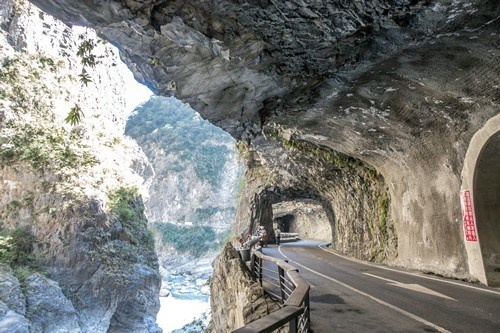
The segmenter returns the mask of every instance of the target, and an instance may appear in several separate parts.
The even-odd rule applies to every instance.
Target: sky
[[[146,102],[154,93],[148,88],[144,85],[136,81],[131,71],[127,67],[123,62],[119,66],[125,67],[126,71],[124,69],[124,76],[126,84],[125,88],[127,92],[124,94],[126,101],[127,105],[127,109],[131,111],[144,102]]]
[[[148,88],[144,85],[136,81],[132,73],[125,63],[123,63],[118,55],[120,50],[115,46],[108,42],[107,46],[109,46],[113,49],[117,59],[118,59],[117,66],[114,70],[118,70],[124,79],[126,84],[124,97],[126,101],[126,106],[127,110],[132,111],[138,106],[149,99],[154,93]],[[80,35],[90,34],[92,38],[97,38],[96,32],[90,28],[79,26],[73,26],[72,29],[75,34]]]

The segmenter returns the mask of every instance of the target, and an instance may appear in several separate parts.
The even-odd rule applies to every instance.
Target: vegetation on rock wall
[[[228,134],[203,119],[188,105],[176,99],[155,96],[136,109],[127,122],[125,132],[139,143],[149,160],[154,172],[149,192],[150,196],[146,203],[148,218],[154,223],[153,231],[156,236],[158,250],[162,264],[168,266],[173,262],[177,265],[186,258],[200,257],[217,249],[221,240],[225,238],[229,231],[220,231],[228,228],[235,213],[236,195],[237,157],[234,141]],[[215,230],[206,225],[216,226]]]
[[[192,164],[199,179],[206,181],[214,188],[220,185],[224,166],[227,161],[226,155],[230,152],[227,146],[227,133],[207,122],[192,111],[189,106],[173,98],[153,97],[150,101],[137,108],[126,124],[126,134],[137,140],[142,145],[149,143],[157,143],[167,154],[174,155],[179,159],[178,163],[172,166],[172,170],[176,172],[184,171],[187,164]]]
[[[224,233],[216,234],[214,230],[208,226],[180,226],[170,223],[156,222],[153,226],[154,230],[159,233],[163,245],[171,245],[178,251],[182,253],[188,253],[196,257],[200,257],[209,251],[219,249],[221,245],[229,235],[229,231]]]
[[[119,59],[115,50],[98,43],[99,51],[109,52],[110,58],[93,58],[92,52],[84,52],[84,65],[77,56],[79,32],[57,22],[23,1],[28,8],[20,12],[9,0],[0,5],[0,105],[0,261],[2,271],[13,271],[22,287],[15,291],[26,306],[26,317],[20,311],[17,318],[36,330],[41,321],[46,331],[89,332],[120,330],[112,318],[127,316],[127,324],[136,332],[157,331],[154,318],[159,307],[158,294],[160,279],[152,234],[148,232],[144,209],[137,190],[145,183],[135,170],[147,167],[146,158],[134,142],[122,135],[126,114],[124,97],[117,92],[125,91],[123,67],[110,71],[110,63]],[[48,273],[43,279],[61,293],[61,299],[54,302],[53,292],[42,287],[34,293],[26,288],[39,273]],[[38,300],[49,299],[50,308],[30,308],[28,297]],[[69,313],[76,325],[66,324],[69,320],[61,320],[66,328],[54,329],[48,327]],[[87,83],[78,83],[78,73],[82,65],[93,67],[88,77],[79,76]],[[7,331],[19,329],[15,321],[3,326]],[[84,35],[96,39],[95,33],[88,31]],[[67,116],[72,107],[74,115]],[[3,304],[4,313],[10,312]]]
[[[13,117],[4,121],[2,128],[0,158],[2,164],[9,165],[19,161],[28,162],[35,170],[55,170],[74,169],[88,165],[95,165],[98,160],[88,151],[89,147],[78,142],[83,134],[76,131],[70,131],[54,124],[55,119],[48,101],[52,93],[44,77],[53,75],[58,82],[64,79],[58,72],[62,65],[59,61],[44,55],[30,55],[27,59],[16,56],[4,61],[0,70],[0,77],[5,85],[4,89],[0,89],[2,99],[13,113]]]
[[[8,122],[7,126],[12,130],[11,135],[6,138],[8,141],[4,144],[0,153],[0,159],[5,164],[11,164],[17,161],[23,161],[28,162],[35,170],[48,170],[46,169],[59,170],[66,168],[74,169],[86,165],[91,166],[97,164],[96,157],[89,152],[84,150],[87,146],[76,143],[78,134],[74,132],[69,132],[62,128],[48,128],[37,123],[27,124],[21,128],[15,126],[13,122]]]
[[[115,215],[121,224],[124,236],[133,246],[148,246],[153,249],[152,237],[147,228],[147,221],[144,214],[144,206],[139,197],[138,189],[134,187],[127,188],[125,187],[121,187],[109,193],[109,204],[111,211],[111,213]]]
[[[127,187],[123,186],[108,192],[107,209],[103,207],[101,202],[91,198],[84,198],[73,205],[78,212],[73,212],[69,215],[79,214],[71,220],[79,231],[65,242],[78,254],[78,262],[72,263],[80,270],[82,262],[92,267],[98,279],[104,279],[113,288],[121,288],[128,285],[137,278],[143,278],[140,272],[150,274],[152,270],[157,269],[157,257],[154,251],[154,241],[144,213],[144,208],[136,187],[131,186]],[[70,293],[76,293],[72,286],[64,286],[64,290],[68,289]]]
[[[14,229],[0,229],[0,263],[10,266],[17,278],[21,280],[34,272],[44,271],[41,266],[41,256],[36,254],[34,251],[34,247],[37,242],[35,236],[25,227],[18,227]]]
[[[389,213],[390,199],[383,176],[372,167],[358,159],[348,156],[324,146],[300,139],[300,135],[287,133],[278,125],[266,125],[263,130],[263,136],[269,141],[275,142],[285,150],[286,154],[280,157],[286,161],[280,160],[280,167],[285,166],[293,177],[294,184],[280,184],[280,178],[275,178],[273,182],[277,188],[297,187],[311,189],[314,193],[329,201],[333,211],[335,220],[330,222],[335,229],[333,243],[336,250],[363,259],[373,261],[381,261],[394,258],[397,253],[397,237],[393,222]],[[276,161],[266,161],[270,170],[278,166],[271,165]],[[351,198],[347,206],[341,198]],[[267,182],[264,176],[259,176],[261,182]],[[301,168],[300,164],[307,165],[307,169]]]

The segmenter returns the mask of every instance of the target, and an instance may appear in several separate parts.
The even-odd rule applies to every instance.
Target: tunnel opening
[[[274,216],[273,221],[273,226],[279,228],[283,232],[292,232],[291,226],[293,225],[295,221],[294,222],[295,218],[294,215],[288,214],[287,214],[283,216],[277,216],[279,217]]]
[[[327,214],[321,203],[314,200],[309,199],[307,200],[300,200],[280,202],[272,205],[273,215],[273,224],[274,228],[279,227],[282,232],[297,233],[301,239],[311,239],[328,241],[332,241],[332,227]]]
[[[474,181],[474,203],[477,226],[486,277],[488,286],[500,287],[500,184],[500,131],[491,136],[484,146],[480,154],[476,165]]]
[[[266,229],[268,242],[274,242],[275,236],[275,230],[278,226],[282,232],[297,233],[299,238],[304,239],[311,239],[329,241],[335,239],[334,235],[335,225],[335,218],[333,210],[329,201],[310,189],[285,188],[285,189],[273,187],[265,189],[256,196],[253,201],[253,206],[250,224],[246,232],[250,232],[254,234],[258,227],[262,226]]]

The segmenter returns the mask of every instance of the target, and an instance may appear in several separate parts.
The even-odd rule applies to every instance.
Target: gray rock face
[[[38,273],[33,274],[27,277],[23,284],[23,289],[20,288],[20,284],[18,280],[13,274],[12,270],[5,266],[0,266],[0,331],[5,332],[57,332],[61,333],[66,332],[82,332],[78,320],[77,313],[72,303],[63,293],[57,282],[53,281]]]
[[[21,315],[9,309],[9,307],[2,301],[0,301],[0,332],[19,333],[26,333],[30,332],[29,328],[30,328],[28,321]]]
[[[160,305],[158,297],[161,282],[158,269],[158,261],[154,251],[154,244],[147,232],[145,218],[138,222],[131,236],[125,221],[116,220],[111,224],[108,216],[99,202],[90,202],[87,206],[83,205],[80,212],[85,218],[72,220],[76,233],[70,232],[66,240],[67,246],[52,271],[54,278],[58,280],[71,295],[77,313],[80,326],[83,332],[137,332],[142,333],[161,332],[154,321]],[[134,203],[133,209],[142,209],[142,203],[138,200]]]
[[[272,203],[281,200],[310,198],[320,201],[329,215],[333,245],[339,251],[360,257],[461,278],[478,278],[469,274],[471,266],[460,220],[459,192],[463,184],[462,171],[467,150],[474,134],[499,113],[500,59],[497,37],[500,26],[500,9],[496,0],[384,1],[200,1],[117,1],[76,3],[66,0],[32,1],[69,23],[84,23],[97,27],[104,36],[121,46],[140,79],[149,82],[159,94],[172,94],[191,103],[201,115],[248,143],[256,153],[248,163],[258,168],[248,173],[249,186],[241,204],[240,232],[259,223],[267,225],[272,217]]]
[[[65,297],[57,283],[48,279],[40,274],[36,273],[28,277],[26,281],[26,298],[27,310],[26,315],[29,319],[31,323],[31,332],[73,332],[77,333],[81,331],[77,318],[76,312],[71,302]]]
[[[212,317],[210,331],[216,333],[229,332],[279,309],[279,304],[271,299],[264,291],[256,280],[252,278],[251,274],[232,245],[228,243],[216,260],[214,271],[210,286],[211,291]]]
[[[334,245],[337,250],[368,259],[381,260],[458,277],[467,277],[467,262],[460,226],[458,200],[454,200],[460,188],[460,174],[467,145],[474,133],[491,117],[498,113],[498,47],[492,41],[499,26],[499,10],[495,1],[312,1],[220,1],[216,3],[201,1],[173,1],[157,3],[146,1],[79,3],[64,0],[32,1],[69,23],[85,23],[96,27],[106,37],[121,46],[140,79],[149,82],[159,94],[172,94],[191,103],[202,116],[252,145],[263,168],[249,174],[260,185],[248,186],[248,203],[240,206],[258,210],[251,213],[251,228],[256,223],[266,223],[267,213],[256,206],[270,206],[265,193],[288,193],[320,200],[330,213]],[[355,172],[348,167],[336,166],[328,172],[329,153],[344,154],[362,168]],[[289,145],[294,142],[305,143],[306,152]],[[257,179],[267,175],[278,175],[273,179]],[[243,212],[241,218],[248,223],[249,216]],[[242,224],[241,231],[250,226]]]
[[[0,300],[13,311],[20,315],[24,316],[26,312],[26,302],[25,297],[22,292],[20,284],[17,278],[13,274],[12,270],[8,266],[4,265],[0,265]]]
[[[117,51],[100,41],[92,30],[75,31],[24,1],[3,1],[0,5],[0,76],[0,89],[2,93],[0,100],[0,208],[3,250],[10,251],[8,238],[2,235],[22,228],[31,236],[21,241],[30,242],[18,252],[11,252],[1,258],[30,277],[18,281],[8,271],[0,270],[0,298],[2,306],[1,325],[22,331],[28,324],[33,332],[93,332],[147,333],[160,331],[155,321],[159,306],[160,275],[152,237],[148,232],[143,203],[140,194],[145,192],[148,183],[138,174],[149,168],[146,158],[138,146],[123,134],[127,110],[124,96],[126,68],[121,65]],[[85,84],[79,80],[83,64],[77,53],[83,41],[93,44],[92,53],[99,59],[89,74],[90,81]],[[80,109],[84,115],[79,125],[69,124],[65,120],[71,109]],[[44,273],[46,277],[39,274],[32,275],[33,271]]]

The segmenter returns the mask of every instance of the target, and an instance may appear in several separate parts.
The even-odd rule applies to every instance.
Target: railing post
[[[263,282],[262,284],[263,274],[263,259],[260,257],[258,257],[259,269],[258,276],[260,285],[262,288]]]
[[[276,295],[273,286],[276,287],[274,274],[270,274],[269,286],[267,284],[267,272],[266,275],[266,287],[272,288],[268,293],[279,298],[281,296],[281,301],[283,305],[281,309],[258,320],[254,321],[235,331],[242,333],[253,332],[270,332],[278,328],[288,326],[290,333],[307,333],[310,329],[310,303],[309,299],[310,285],[298,274],[299,270],[292,266],[282,260],[266,256],[261,253],[253,252],[251,258],[252,275],[259,280],[260,287],[263,287],[263,281],[265,272],[263,268],[264,262],[271,262],[277,265],[278,271],[279,286],[281,295]],[[266,272],[271,270],[266,267]],[[286,293],[291,290],[291,294]]]
[[[305,310],[304,314],[306,322],[305,329],[306,332],[309,332],[310,328],[310,303],[309,296],[310,292],[308,290],[304,301],[305,305]]]
[[[285,301],[285,289],[284,291],[285,282],[284,269],[278,265],[279,281],[280,288],[281,294],[281,303],[283,304]]]
[[[292,318],[289,324],[289,333],[298,333],[297,326],[298,328],[298,317]]]
[[[251,272],[252,276],[256,277],[256,270],[255,272],[256,268],[255,255],[253,252],[251,255],[251,260],[250,264]]]

